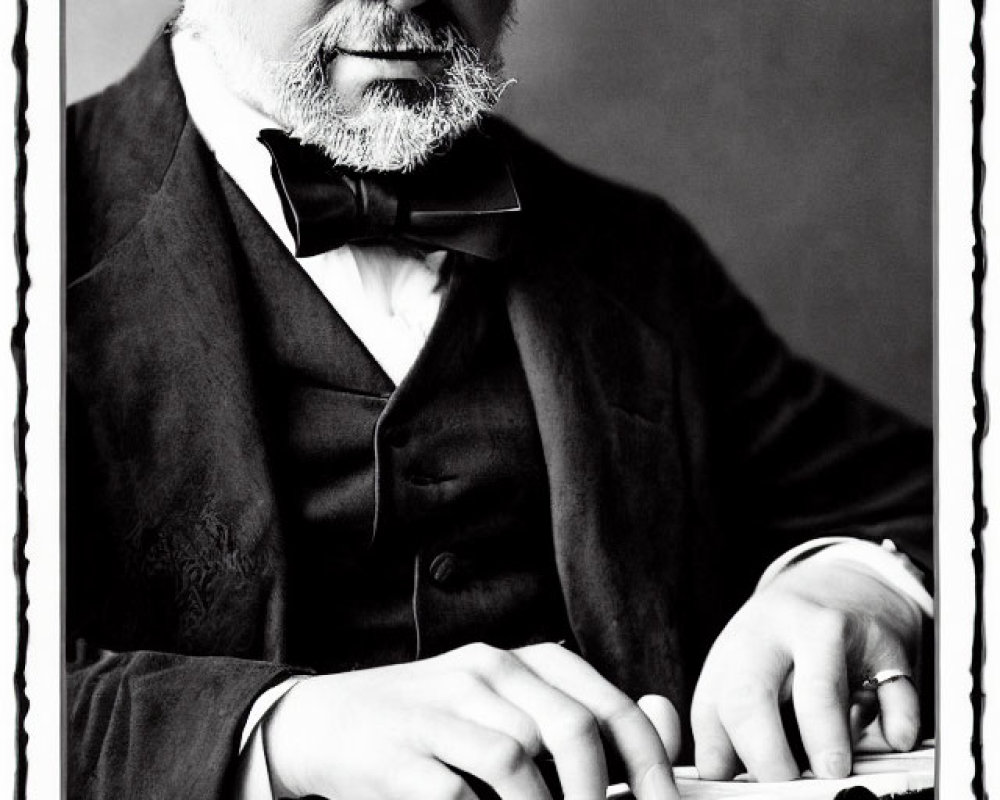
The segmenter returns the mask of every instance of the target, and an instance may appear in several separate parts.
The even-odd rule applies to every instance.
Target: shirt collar
[[[171,44],[177,73],[191,119],[219,164],[247,196],[289,251],[294,253],[294,241],[285,221],[280,201],[271,178],[271,159],[265,147],[258,142],[257,137],[261,129],[280,127],[273,119],[251,106],[231,91],[209,48],[191,30],[181,29],[172,36]]]

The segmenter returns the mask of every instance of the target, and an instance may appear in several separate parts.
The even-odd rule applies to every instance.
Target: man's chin
[[[318,80],[316,73],[301,68],[274,81],[281,94],[279,113],[272,115],[294,136],[323,150],[331,160],[342,166],[362,171],[405,172],[418,168],[431,156],[446,149],[458,138],[477,125],[484,114],[496,104],[504,85],[488,67],[459,52],[452,64],[436,74],[418,78],[375,77],[355,86],[346,81]]]
[[[399,79],[379,79],[368,84],[362,92],[363,99],[369,103],[382,103],[386,105],[387,112],[396,113],[401,109],[408,109],[416,113],[429,107],[436,95],[437,89],[431,81],[427,80]]]
[[[479,118],[468,118],[458,125],[455,119],[443,120],[439,109],[435,109],[417,87],[381,87],[390,92],[391,97],[384,93],[378,95],[360,111],[341,114],[320,126],[293,127],[292,134],[307,143],[319,147],[332,162],[342,167],[365,172],[410,172],[420,167],[433,155],[447,149],[453,142],[477,123]]]

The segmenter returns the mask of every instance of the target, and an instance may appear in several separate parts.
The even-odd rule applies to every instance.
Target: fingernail
[[[851,760],[849,756],[841,752],[837,752],[826,754],[821,760],[825,774],[821,777],[834,778],[842,778],[846,777],[850,774],[851,766]]]
[[[676,800],[679,796],[674,786],[671,778],[667,774],[667,768],[661,764],[656,764],[648,770],[642,781],[641,790],[639,794],[642,800]]]

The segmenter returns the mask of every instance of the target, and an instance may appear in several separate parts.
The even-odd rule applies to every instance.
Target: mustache
[[[383,3],[374,3],[369,0],[341,0],[329,9],[320,20],[305,31],[300,38],[299,48],[302,55],[326,64],[342,52],[431,53],[450,53],[470,46],[467,38],[453,22],[438,14],[434,15],[396,10]]]

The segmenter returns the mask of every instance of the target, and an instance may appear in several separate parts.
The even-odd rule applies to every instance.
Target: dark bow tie
[[[285,218],[295,240],[297,257],[307,257],[331,250],[350,242],[396,239],[436,249],[446,249],[492,260],[505,256],[512,246],[514,217],[521,208],[507,162],[494,143],[478,132],[462,138],[445,155],[432,157],[428,164],[411,174],[353,172],[334,167],[318,148],[301,144],[279,130],[265,129],[258,136],[272,156],[272,174],[282,202]]]

